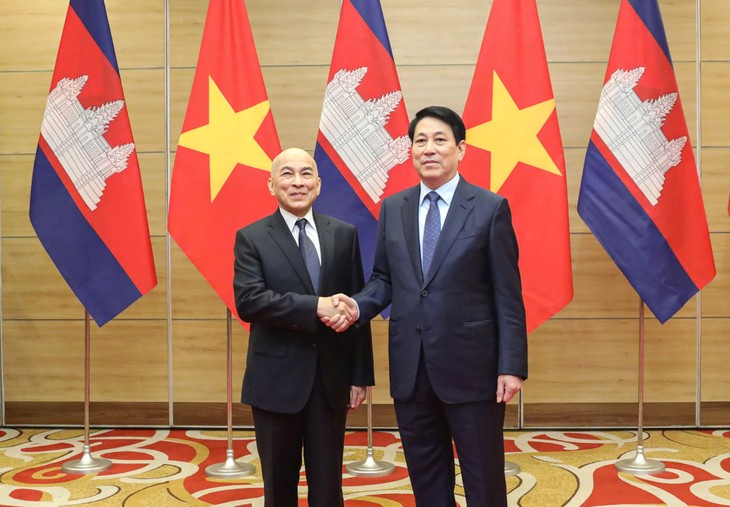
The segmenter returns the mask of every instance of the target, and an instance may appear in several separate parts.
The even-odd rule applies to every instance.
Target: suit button
[[[421,332],[421,328],[422,327],[418,326],[416,327],[416,331],[420,333]]]
[[[427,290],[423,290],[421,293],[422,296],[424,297],[428,295],[428,291]]]

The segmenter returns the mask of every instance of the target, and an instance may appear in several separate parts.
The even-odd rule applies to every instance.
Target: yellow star
[[[555,108],[554,98],[520,110],[495,71],[493,77],[492,120],[467,130],[466,139],[468,144],[491,152],[491,167],[490,190],[497,192],[507,179],[518,163],[522,162],[548,172],[560,175],[560,171],[537,136]]]
[[[237,165],[241,164],[266,171],[270,171],[271,160],[254,138],[270,108],[268,100],[238,112],[233,109],[213,80],[209,76],[209,124],[182,133],[179,140],[179,145],[210,155],[210,184],[211,202],[213,201]]]

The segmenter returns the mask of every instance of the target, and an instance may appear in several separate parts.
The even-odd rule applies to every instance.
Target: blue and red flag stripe
[[[715,269],[698,175],[657,0],[622,0],[605,80],[606,84],[623,72],[622,87],[635,95],[621,107],[644,109],[648,113],[640,116],[647,124],[624,131],[622,139],[612,140],[611,149],[595,128],[612,116],[601,107],[609,108],[615,97],[607,99],[610,92],[606,86],[586,156],[578,204],[579,214],[660,322],[665,322],[714,277]],[[626,139],[637,142],[632,146],[647,146],[637,160],[649,153],[662,152],[650,143],[664,143],[663,160],[651,159],[639,168],[627,153],[617,156]],[[642,177],[663,164],[663,175],[648,185]],[[618,124],[611,123],[607,132]],[[651,185],[655,193],[646,189]]]
[[[72,290],[100,327],[109,321],[157,284],[136,151],[132,151],[126,161],[126,168],[108,177],[98,205],[93,209],[86,203],[45,138],[41,134],[35,159],[30,198],[30,219],[42,244]],[[65,78],[72,80],[87,76],[77,98],[82,109],[98,109],[109,103],[125,100],[103,0],[88,1],[70,0],[51,86],[51,91]],[[111,120],[102,136],[111,148],[134,143],[125,104]]]
[[[372,271],[380,203],[386,197],[418,182],[417,175],[412,169],[409,158],[389,169],[384,189],[378,200],[374,200],[361,185],[338,151],[320,130],[318,134],[314,157],[322,180],[322,192],[313,206],[320,212],[334,216],[357,226],[360,242],[364,269],[367,279]],[[339,70],[353,71],[363,68],[368,69],[357,88],[358,95],[366,101],[379,99],[392,92],[400,92],[400,86],[380,2],[376,0],[343,0],[328,81],[329,84]],[[390,113],[384,128],[393,139],[407,135],[408,118],[403,99]]]

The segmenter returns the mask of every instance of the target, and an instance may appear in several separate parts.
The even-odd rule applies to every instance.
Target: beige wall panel
[[[613,0],[595,0],[588,2],[577,2],[562,0],[539,0],[538,4],[547,54],[550,61],[586,62],[607,61],[617,21],[620,2]],[[664,1],[660,5],[673,61],[695,60],[695,2],[680,0]]]
[[[702,65],[702,146],[709,146],[726,147],[730,146],[730,102],[727,91],[730,80],[730,62],[724,61],[704,61]]]
[[[524,389],[525,403],[572,403],[631,402],[636,400],[636,391],[638,356],[637,319],[553,319],[539,327],[529,336],[529,376]]]
[[[164,64],[165,41],[164,36],[164,0],[106,0],[106,6],[118,64],[120,69],[131,68],[162,68]]]
[[[696,61],[696,3],[693,1],[681,0],[659,0],[660,7],[671,56],[676,68],[676,62]]]
[[[448,107],[461,114],[465,105],[474,70],[474,65],[465,65],[443,66],[439,65],[427,66],[423,65],[402,67],[398,69],[405,104],[409,119],[412,119],[419,110],[430,105],[442,105]]]
[[[167,183],[165,153],[139,153],[138,157],[142,181],[150,233],[153,237],[158,236],[164,236],[166,231]]]
[[[697,97],[696,66],[694,58],[691,62],[683,62],[675,61],[674,66],[680,96],[689,134],[690,139],[692,146],[696,146],[697,142]]]
[[[48,72],[13,72],[0,74],[0,153],[7,154],[34,154],[36,150],[39,134],[52,74]]]
[[[702,323],[701,379],[702,385],[701,396],[702,402],[730,402],[730,390],[728,390],[728,363],[730,363],[730,347],[728,347],[728,336],[730,328],[730,319],[724,318],[703,318]]]
[[[606,67],[606,63],[562,63],[550,65],[550,70],[563,143],[564,147],[578,147],[585,149],[589,140],[592,129]]]
[[[5,393],[7,401],[83,401],[84,373],[84,323],[81,319],[76,321],[4,321]],[[101,329],[91,324],[91,388],[90,397],[92,401],[167,401],[166,323],[162,321],[112,321]]]
[[[340,3],[332,0],[310,0],[306,2],[287,0],[254,0],[246,3],[261,65],[266,66],[301,65],[323,65],[329,67],[340,13]]]
[[[172,68],[170,72],[170,143],[172,152],[176,150],[179,137],[180,137],[182,126],[190,95],[194,74],[194,69],[176,69]]]
[[[121,75],[132,131],[138,153],[154,151],[159,152],[165,152],[165,114],[164,109],[165,99],[164,70],[134,69],[132,70],[122,70]]]
[[[142,402],[157,401],[167,402],[169,389],[168,383],[167,320],[127,320],[115,319],[100,329],[92,327],[91,398],[95,401],[138,401]],[[84,336],[79,336],[81,343]]]
[[[716,276],[702,291],[702,313],[703,317],[730,317],[730,234],[724,234],[712,233],[711,238],[716,269]],[[730,325],[727,329],[726,336],[730,338]]]
[[[400,66],[411,65],[474,65],[476,61],[483,36],[491,3],[490,1],[456,0],[449,2],[440,2],[436,0],[424,0],[417,2],[407,2],[396,0],[385,0],[381,3],[396,64]]]
[[[72,321],[3,320],[4,387],[5,401],[71,401],[84,400],[84,331],[83,312],[80,320]],[[92,336],[97,332],[92,327]]]
[[[701,0],[701,38],[702,60],[730,60],[730,39],[727,34],[730,23],[730,10],[728,6],[727,0]]]
[[[596,0],[588,2],[567,2],[563,0],[539,0],[538,6],[547,56],[550,62],[606,62],[608,57],[618,14],[619,3],[613,0]],[[566,25],[571,28],[566,31]]]
[[[525,403],[611,403],[636,401],[638,374],[638,319],[587,319],[583,320],[553,319],[534,331],[529,337],[530,375],[525,387]],[[695,335],[696,325],[694,319],[674,319],[663,325],[648,315],[645,321],[645,402],[694,402],[695,356]]]
[[[83,319],[84,311],[80,303],[66,283],[36,237],[28,238],[3,238],[2,243],[3,260],[2,267],[3,289],[2,297],[4,318],[17,320],[22,319]],[[117,317],[125,320],[132,319],[158,319],[166,317],[165,274],[165,238],[154,238],[152,242],[158,280],[158,285]]]
[[[226,363],[226,325],[224,320],[173,320],[173,352],[174,398],[175,402],[202,402],[225,401],[226,391],[225,377]],[[376,386],[373,392],[373,400],[375,404],[387,404],[392,403],[389,390],[387,343],[387,321],[377,318],[372,322]],[[233,401],[240,400],[240,391],[245,365],[248,343],[248,332],[233,319]]]
[[[329,65],[339,17],[339,3],[328,0],[316,0],[305,2],[297,2],[290,0],[249,0],[246,4],[260,62],[263,66],[312,64]],[[207,3],[196,0],[175,0],[170,6],[171,36],[171,66],[176,67],[194,67],[197,61],[207,9]]]
[[[728,200],[730,189],[730,149],[724,148],[703,148],[702,153],[701,180],[705,208],[710,232],[730,232],[730,221],[728,217]]]
[[[83,308],[63,279],[36,236],[29,238],[3,238],[2,243],[3,315],[4,319],[83,319],[84,313]]]
[[[52,70],[57,54],[58,47],[65,18],[68,2],[41,0],[29,0],[21,2],[14,0],[0,0],[0,31],[2,42],[0,46],[0,71],[35,70]],[[31,29],[28,20],[33,20]]]
[[[263,75],[279,137],[282,147],[298,147],[313,152],[316,142],[325,88],[329,70],[329,62],[325,65],[298,67],[271,67],[263,69]]]
[[[205,20],[208,2],[197,0],[176,0],[170,3],[169,17],[170,25],[170,67],[196,67]]]
[[[172,319],[211,319],[225,323],[226,315],[226,307],[222,300],[175,242],[171,238],[171,295]]]
[[[390,394],[388,352],[388,321],[377,316],[371,323],[372,336],[373,340],[373,348],[375,379],[375,385],[372,395],[374,404],[389,404],[393,402]]]
[[[645,401],[649,403],[654,402],[695,402],[697,321],[693,318],[673,318],[662,325],[648,313],[645,322]],[[637,318],[634,331],[635,344],[639,339],[639,326]],[[689,303],[694,306],[694,299]]]
[[[60,1],[32,0],[21,2],[10,0],[1,0],[0,5],[0,32],[5,43],[0,45],[0,70],[50,70],[54,66],[69,2]],[[108,0],[106,6],[118,63],[121,68],[130,67],[162,67],[164,60],[164,35],[163,0]]]
[[[571,233],[590,233],[590,229],[586,225],[582,218],[578,215],[577,208],[580,186],[587,147],[588,137],[586,137],[586,147],[570,148],[564,149],[566,164],[566,172],[568,195],[569,224]]]
[[[220,320],[173,320],[172,326],[173,338],[173,398],[175,402],[226,402],[227,343],[225,318],[224,318]],[[234,321],[232,344],[233,351],[232,358],[233,365],[232,374],[232,399],[234,403],[240,402],[241,383],[245,366],[248,336],[244,328]]]
[[[9,155],[0,157],[0,194],[2,201],[2,231],[3,237],[14,236],[30,236],[35,234],[29,219],[29,200],[31,179],[34,155]]]

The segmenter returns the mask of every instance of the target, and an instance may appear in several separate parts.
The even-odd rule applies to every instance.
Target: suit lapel
[[[428,285],[446,257],[458,234],[462,229],[467,219],[473,208],[473,204],[474,192],[470,184],[461,177],[457,187],[442,230],[435,248],[433,257],[429,272],[424,281],[424,286]]]
[[[319,238],[320,246],[321,264],[319,284],[319,294],[329,294],[333,292],[329,288],[325,286],[329,280],[334,280],[334,274],[329,271],[334,267],[335,251],[335,242],[333,228],[331,221],[328,217],[317,213],[313,213],[314,218]]]
[[[404,197],[401,209],[401,214],[406,246],[411,260],[414,272],[418,280],[422,282],[422,274],[419,235],[418,214],[420,187],[416,186],[407,192]]]
[[[269,225],[272,238],[282,250],[297,275],[308,288],[310,293],[314,294],[314,290],[302,256],[294,239],[290,230],[289,230],[285,221],[278,210],[270,216]]]

